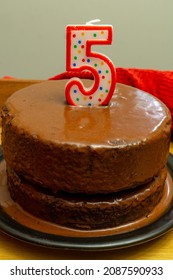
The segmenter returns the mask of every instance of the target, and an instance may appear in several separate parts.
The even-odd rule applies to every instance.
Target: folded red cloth
[[[171,113],[173,120],[173,71],[164,71],[147,69],[123,68],[119,68],[121,67],[117,68],[116,67],[117,79],[117,83],[121,83],[138,88],[147,92],[153,95],[161,100],[169,109]],[[93,79],[93,77],[91,73],[87,71],[77,73],[75,72],[65,72],[57,75],[49,79],[51,80],[66,79],[67,79],[71,78],[75,76],[85,79]],[[173,129],[173,124],[172,127]]]

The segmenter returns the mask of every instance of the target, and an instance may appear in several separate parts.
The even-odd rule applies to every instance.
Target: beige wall
[[[21,78],[27,78],[44,79],[61,72],[65,71],[65,26],[68,24],[85,24],[85,22],[93,19],[100,18],[103,24],[112,24],[114,28],[114,37],[113,46],[97,47],[97,50],[102,52],[109,56],[116,66],[161,69],[173,69],[173,0],[71,0],[0,0],[0,77],[6,75],[10,75]]]

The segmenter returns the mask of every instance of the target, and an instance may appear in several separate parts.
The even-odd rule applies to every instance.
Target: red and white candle
[[[113,29],[111,25],[84,25],[74,26],[70,25],[66,27],[66,34],[67,38],[66,47],[66,70],[76,72],[89,71],[93,74],[94,80],[93,84],[91,88],[85,88],[81,80],[77,78],[70,79],[66,85],[65,93],[67,102],[71,105],[82,106],[92,106],[107,105],[113,95],[116,83],[116,75],[115,68],[111,60],[106,56],[100,53],[92,51],[92,45],[103,45],[112,43],[112,37]]]

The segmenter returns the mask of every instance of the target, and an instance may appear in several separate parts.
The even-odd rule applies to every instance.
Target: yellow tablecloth
[[[22,259],[25,260],[29,259],[33,260],[42,259],[53,259],[57,260],[76,259],[83,259],[87,260],[91,259],[120,260],[130,260],[128,259],[137,260],[148,260],[152,259],[159,260],[173,260],[173,228],[165,234],[160,237],[146,243],[139,245],[127,248],[108,251],[97,251],[93,252],[79,251],[66,250],[52,249],[38,246],[15,239],[0,231],[0,260],[18,260]],[[173,143],[171,143],[170,151],[173,153]]]

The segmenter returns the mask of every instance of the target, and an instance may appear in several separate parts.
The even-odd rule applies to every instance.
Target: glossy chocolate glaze
[[[3,108],[2,117],[3,122],[2,139],[4,157],[10,167],[18,173],[39,184],[51,188],[53,192],[64,190],[70,192],[99,193],[107,193],[130,188],[148,181],[160,171],[166,164],[169,148],[171,125],[171,116],[165,105],[151,95],[137,89],[123,85],[117,84],[116,91],[109,105],[105,107],[74,107],[66,104],[64,94],[65,81],[61,81],[50,81],[23,89],[17,92],[10,97]],[[91,81],[84,81],[90,85]]]

